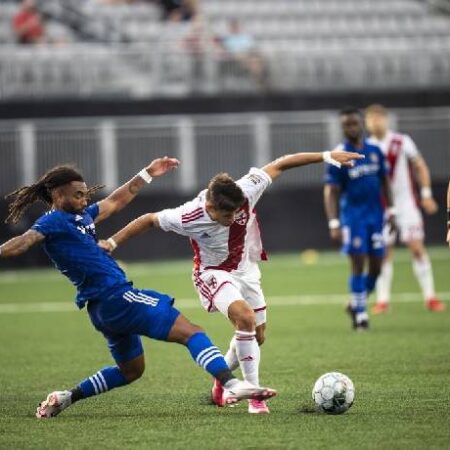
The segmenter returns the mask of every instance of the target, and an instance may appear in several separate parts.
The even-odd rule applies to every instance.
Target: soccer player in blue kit
[[[38,200],[52,208],[39,218],[30,229],[21,235],[11,239],[0,246],[0,257],[5,258],[19,255],[25,252],[33,245],[41,242],[47,254],[61,273],[68,277],[77,289],[76,304],[80,309],[86,306],[91,321],[95,328],[105,336],[116,365],[104,368],[82,381],[71,390],[51,392],[36,410],[37,418],[52,418],[75,402],[128,384],[140,378],[145,368],[143,349],[140,336],[181,344],[187,347],[194,360],[205,370],[225,385],[224,402],[231,403],[250,398],[264,400],[277,394],[273,389],[258,387],[235,378],[217,347],[213,344],[201,328],[188,321],[173,305],[174,299],[167,295],[151,290],[135,288],[111,256],[97,245],[95,226],[130,203],[145,184],[177,167],[179,163],[176,159],[164,157],[155,160],[134,177],[101,201],[88,206],[90,195],[100,187],[88,188],[81,174],[71,166],[59,166],[50,170],[31,186],[25,186],[10,194],[13,199],[9,209],[10,213],[6,221],[14,223],[18,221],[26,208]]]
[[[380,272],[384,253],[383,225],[385,215],[391,227],[395,226],[391,192],[385,166],[385,158],[380,148],[369,143],[364,137],[363,118],[358,109],[348,108],[340,112],[341,127],[346,141],[339,147],[347,151],[362,153],[364,159],[356,160],[354,167],[349,168],[345,167],[339,168],[328,164],[325,178],[324,197],[325,207],[331,238],[343,244],[343,252],[349,256],[351,264],[351,275],[349,281],[351,300],[347,308],[352,320],[352,325],[355,330],[366,330],[370,326],[367,311],[367,298],[374,288],[376,280]],[[384,209],[383,199],[387,203]],[[366,272],[366,262],[369,267]]]

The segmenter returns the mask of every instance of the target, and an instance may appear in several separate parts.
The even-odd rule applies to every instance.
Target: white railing
[[[100,118],[21,121],[0,121],[0,192],[2,196],[21,185],[30,183],[50,167],[64,163],[75,163],[80,167],[89,183],[102,183],[110,190],[127,179],[154,158],[163,155],[173,155],[183,161],[180,169],[172,175],[162,178],[152,185],[152,190],[184,192],[188,193],[201,189],[216,172],[226,171],[236,178],[246,172],[251,165],[260,166],[284,154],[299,151],[322,151],[333,147],[341,140],[337,111],[320,111],[320,112],[233,114],[221,114],[209,116],[191,116]],[[421,150],[429,165],[433,180],[438,181],[448,180],[450,163],[450,108],[393,111],[393,119],[400,130],[411,135]],[[273,188],[320,185],[323,177],[323,165],[314,165],[298,171],[288,171]]]

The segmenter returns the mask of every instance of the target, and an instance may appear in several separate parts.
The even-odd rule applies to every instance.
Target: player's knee
[[[139,364],[135,364],[131,366],[127,367],[122,366],[120,369],[123,375],[129,383],[131,383],[141,378],[145,370],[145,366],[144,362]]]
[[[235,320],[236,327],[240,330],[245,331],[254,331],[256,327],[256,321],[255,314],[252,309],[247,309],[249,310],[242,311],[239,315]]]

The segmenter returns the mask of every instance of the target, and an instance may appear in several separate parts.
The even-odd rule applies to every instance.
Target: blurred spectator
[[[199,0],[158,0],[163,9],[163,19],[166,20],[176,22],[194,20],[198,14],[199,8]]]
[[[262,87],[267,87],[267,71],[263,60],[260,54],[258,53],[256,43],[253,36],[243,31],[239,20],[234,19],[229,22],[229,33],[221,39],[221,44],[227,60],[231,61],[235,61],[251,75],[258,83]]]
[[[35,44],[45,42],[45,29],[41,15],[36,8],[36,4],[35,0],[22,0],[19,10],[13,18],[13,29],[18,43],[25,44]]]

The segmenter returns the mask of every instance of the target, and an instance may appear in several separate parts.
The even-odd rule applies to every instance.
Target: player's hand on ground
[[[438,210],[438,206],[435,200],[431,197],[429,198],[423,198],[421,201],[421,205],[426,214],[430,215],[436,213]]]
[[[332,228],[334,229],[330,229],[330,236],[332,240],[333,241],[339,243],[339,244],[342,243],[342,233],[341,228]]]
[[[180,163],[176,158],[170,158],[166,156],[162,158],[158,158],[154,160],[148,165],[146,169],[150,176],[155,177],[161,176],[172,170],[177,169]]]
[[[98,246],[107,252],[111,254],[113,250],[113,248],[111,244],[106,240],[99,240],[97,244]]]
[[[350,167],[354,166],[354,160],[363,159],[364,159],[364,155],[354,152],[350,152],[339,150],[333,150],[330,155],[334,160],[340,163],[345,166]]]

